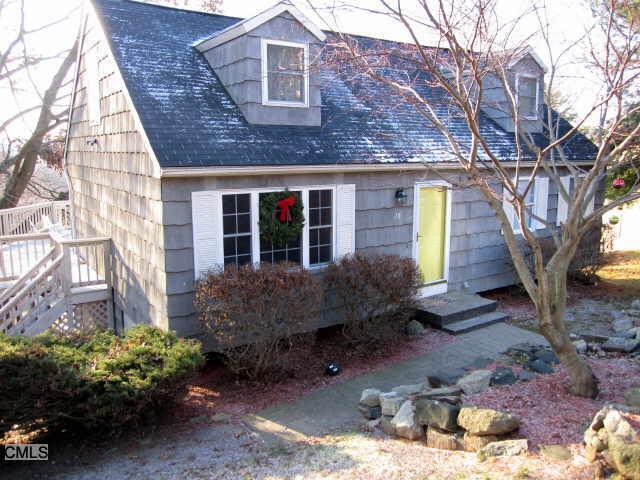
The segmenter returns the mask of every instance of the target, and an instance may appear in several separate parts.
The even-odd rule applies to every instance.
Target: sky
[[[409,40],[408,35],[402,26],[385,16],[364,10],[379,10],[379,0],[293,0],[294,4],[322,28],[329,26],[347,33],[359,34],[394,40]],[[29,49],[42,55],[57,54],[70,46],[78,30],[81,0],[24,0],[26,8],[26,28],[36,28],[55,20],[66,19],[57,25],[30,36]],[[547,0],[547,6],[550,20],[554,51],[559,52],[569,43],[580,37],[593,20],[583,0]],[[0,83],[0,122],[21,107],[27,107],[38,103],[38,90],[42,92],[60,60],[49,62],[34,71],[30,78],[22,78],[20,83],[23,88],[14,96],[4,83]],[[564,69],[567,78],[561,78],[559,86],[574,104],[574,109],[579,112],[585,110],[593,99],[595,84],[588,71],[574,65]],[[252,16],[275,4],[278,0],[223,0],[220,13],[231,16],[246,17]],[[544,44],[536,34],[540,28],[534,15],[529,15],[522,19],[515,30],[520,39],[527,39],[544,61],[546,57]],[[505,25],[519,17],[522,12],[529,11],[534,3],[530,0],[496,0],[500,23]],[[15,9],[8,8],[0,18],[0,44],[4,48],[9,40],[18,19]],[[34,116],[28,116],[14,126],[15,134],[28,131],[34,120]],[[406,9],[411,13],[415,0],[402,0]],[[432,43],[434,38],[424,31],[422,41],[426,44]],[[199,7],[201,0],[186,0],[187,4],[195,8]],[[579,60],[576,56],[566,59],[571,62]],[[356,5],[360,8],[351,8],[346,4]],[[8,0],[16,5],[19,0]],[[177,0],[181,6],[185,0]],[[318,10],[310,8],[312,3]],[[318,11],[323,18],[316,16]],[[542,4],[542,0],[535,0]]]

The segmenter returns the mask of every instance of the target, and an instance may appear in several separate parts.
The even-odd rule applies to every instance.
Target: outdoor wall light
[[[408,199],[408,195],[405,190],[401,188],[401,189],[396,190],[395,194],[395,198],[398,204],[402,205],[406,204]]]

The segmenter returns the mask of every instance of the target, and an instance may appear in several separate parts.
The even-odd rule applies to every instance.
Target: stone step
[[[486,327],[493,324],[507,320],[509,315],[497,311],[487,313],[468,319],[446,324],[442,328],[443,331],[455,335]]]
[[[416,318],[423,323],[428,323],[436,327],[441,328],[448,324],[472,318],[487,313],[495,311],[497,307],[497,302],[493,300],[487,299],[475,294],[471,294],[463,292],[450,292],[448,293],[425,298],[420,301],[420,305],[417,311]]]

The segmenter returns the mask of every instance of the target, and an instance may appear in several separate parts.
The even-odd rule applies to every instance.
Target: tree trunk
[[[589,366],[584,359],[579,356],[564,326],[563,312],[559,315],[554,315],[549,312],[542,312],[538,312],[541,328],[541,332],[549,342],[562,364],[566,369],[569,374],[571,383],[570,392],[575,395],[590,398],[594,398],[599,394],[598,384],[598,380]]]

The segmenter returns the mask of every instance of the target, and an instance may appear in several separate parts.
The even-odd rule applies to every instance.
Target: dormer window
[[[309,59],[308,48],[307,44],[262,39],[262,96],[263,104],[271,106],[308,107],[309,73]]]
[[[531,120],[537,120],[538,116],[538,77],[534,76],[518,75],[516,78],[516,94],[519,116],[524,119]]]

